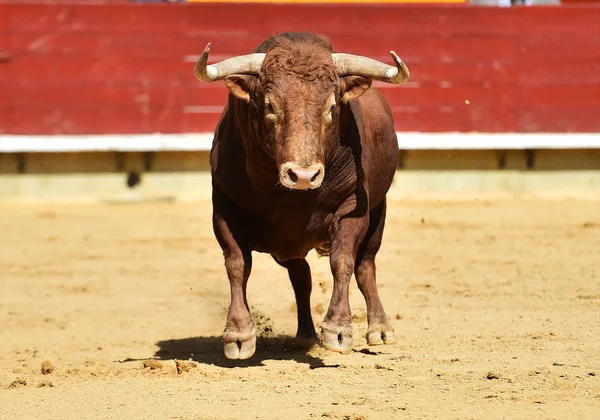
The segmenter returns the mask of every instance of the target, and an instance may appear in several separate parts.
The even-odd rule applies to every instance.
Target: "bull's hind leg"
[[[224,206],[217,193],[213,195],[215,206],[213,216],[213,226],[216,237],[223,251],[226,270],[230,285],[231,300],[225,328],[223,335],[225,357],[232,359],[248,359],[255,353],[256,343],[256,334],[249,310],[246,294],[246,287],[250,275],[252,263],[251,251],[240,243],[240,234],[243,230],[233,212],[228,207]]]
[[[275,258],[276,262],[288,270],[289,277],[291,281],[295,296],[297,307],[297,315],[298,325],[296,337],[296,341],[297,345],[310,346],[318,341],[311,314],[310,299],[312,288],[312,281],[310,268],[305,259],[296,259],[280,262]]]
[[[395,335],[394,330],[385,312],[379,297],[376,281],[376,270],[375,257],[380,248],[384,229],[386,213],[386,201],[384,200],[380,205],[371,211],[369,228],[365,237],[358,250],[355,268],[355,274],[359,288],[364,296],[367,306],[368,328],[366,336],[368,344],[375,345],[386,343],[391,344],[395,343]]]

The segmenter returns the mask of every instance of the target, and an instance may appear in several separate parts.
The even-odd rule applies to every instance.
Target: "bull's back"
[[[391,107],[383,95],[376,88],[372,88],[355,100],[352,106],[362,137],[363,146],[363,166],[366,171],[370,205],[372,209],[383,200],[391,185],[396,170],[399,150]]]

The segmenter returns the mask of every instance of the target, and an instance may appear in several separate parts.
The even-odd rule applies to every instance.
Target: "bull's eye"
[[[266,99],[265,102],[265,119],[271,124],[275,124],[277,120],[277,117],[274,111],[273,107],[268,99]]]
[[[331,125],[333,117],[332,115],[334,111],[336,105],[334,103],[329,109],[325,115],[324,118],[324,122],[326,126],[327,126]]]
[[[272,106],[270,102],[268,101],[266,101],[265,104],[266,115],[269,116],[274,114],[274,111]]]

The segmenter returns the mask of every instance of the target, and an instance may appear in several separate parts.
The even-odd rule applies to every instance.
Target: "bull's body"
[[[394,333],[380,302],[375,281],[375,256],[380,246],[385,223],[386,197],[397,165],[398,147],[391,109],[384,97],[373,87],[360,96],[340,104],[333,128],[321,140],[324,176],[318,188],[297,190],[285,187],[278,180],[280,163],[275,155],[261,146],[261,133],[250,103],[231,93],[215,134],[210,158],[213,190],[213,218],[215,235],[224,252],[226,269],[231,283],[231,304],[224,335],[226,355],[231,358],[248,358],[255,352],[255,335],[247,304],[245,290],[251,267],[251,252],[256,251],[270,254],[279,264],[288,269],[296,297],[298,312],[298,338],[312,341],[317,340],[310,309],[311,275],[305,257],[313,248],[324,254],[329,254],[334,281],[331,303],[323,324],[323,343],[329,349],[346,353],[351,350],[352,338],[351,316],[348,299],[348,288],[351,275],[355,272],[359,287],[367,302],[369,328],[367,337],[370,344],[394,341]],[[256,49],[257,53],[270,53],[278,38],[271,38]],[[306,42],[307,35],[285,34],[285,38],[298,43]],[[312,124],[307,115],[304,125],[308,133]]]
[[[295,191],[276,186],[265,189],[255,185],[246,170],[246,160],[253,160],[252,152],[245,151],[235,107],[241,105],[239,100],[231,97],[220,122],[214,140],[210,159],[213,181],[215,212],[230,212],[238,219],[248,247],[255,251],[268,253],[280,261],[305,257],[309,251],[329,243],[332,230],[342,217],[368,219],[371,211],[385,206],[385,196],[391,184],[397,163],[398,147],[390,106],[379,92],[372,87],[368,92],[353,101],[342,110],[340,140],[335,144],[325,168],[326,176],[319,190]],[[276,168],[265,168],[277,174]]]

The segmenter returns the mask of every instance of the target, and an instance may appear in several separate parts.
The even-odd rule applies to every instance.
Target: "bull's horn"
[[[410,72],[405,64],[394,51],[390,51],[395,67],[373,59],[362,56],[342,53],[333,53],[332,57],[335,64],[338,75],[343,76],[355,75],[367,77],[388,83],[395,84],[400,84],[406,82],[410,76]]]
[[[234,74],[258,74],[264,60],[265,54],[261,53],[256,53],[233,57],[211,65],[207,65],[208,58],[211,48],[211,43],[208,43],[198,60],[194,69],[194,75],[198,80],[206,82],[211,82],[223,79],[228,76]]]

